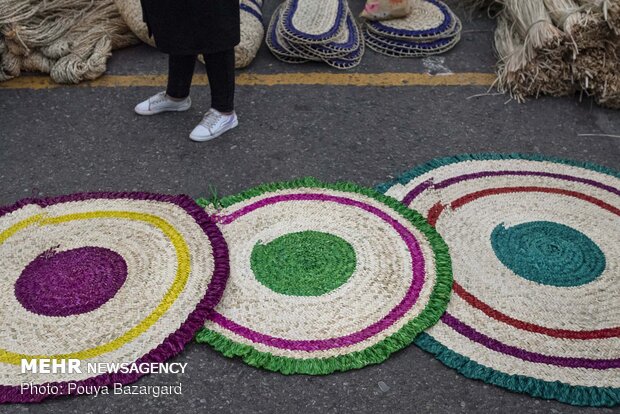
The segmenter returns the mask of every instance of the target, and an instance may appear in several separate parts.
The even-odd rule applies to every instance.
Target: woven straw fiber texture
[[[364,26],[364,34],[368,47],[379,53],[396,57],[422,57],[446,52],[460,42],[462,26],[459,19],[446,4],[438,0],[411,0],[412,6],[412,11],[407,17],[382,21],[367,21]]]
[[[235,48],[235,64],[236,68],[243,68],[251,64],[256,55],[264,37],[264,30],[262,14],[262,1],[254,0],[240,0],[240,7],[241,29],[241,39],[239,44]],[[153,38],[148,36],[148,31],[146,25],[142,19],[142,11],[140,5],[140,0],[115,0],[117,6],[123,18],[132,31],[144,42],[154,47],[155,45]],[[204,62],[201,55],[198,60]]]
[[[410,41],[385,37],[372,32],[365,28],[364,33],[366,45],[371,49],[377,52],[388,56],[399,57],[422,57],[445,53],[457,45],[461,37],[459,24],[457,33],[452,37],[445,38],[428,41]]]
[[[367,25],[370,30],[376,33],[396,38],[401,38],[405,40],[429,40],[452,36],[459,21],[458,17],[454,14],[446,4],[438,0],[412,0],[412,11],[406,18],[394,19],[383,21],[367,21]]]
[[[348,7],[346,1],[342,0],[327,0],[320,2],[305,0],[288,0],[284,5],[282,16],[284,23],[282,27],[288,37],[304,42],[311,43],[321,43],[333,40],[337,37],[343,25]]]
[[[359,27],[345,0],[330,0],[326,2],[317,2],[310,0],[288,0],[280,5],[273,15],[267,33],[267,45],[276,58],[289,63],[302,63],[308,61],[322,61],[335,68],[342,69],[351,69],[360,63],[365,50],[363,38]]]
[[[142,8],[141,10],[140,0],[114,0],[117,7],[123,19],[130,29],[141,41],[150,45],[151,46],[155,46],[153,38],[148,36],[148,32],[146,24],[143,21]]]
[[[374,191],[346,183],[328,184],[309,179],[261,186],[223,200],[219,206],[205,205],[212,212],[231,250],[231,277],[223,299],[197,336],[198,341],[208,343],[228,357],[238,356],[251,365],[287,374],[325,374],[357,368],[383,361],[392,353],[410,344],[420,332],[435,323],[443,312],[450,294],[451,278],[450,258],[442,240],[419,214]]]
[[[439,322],[418,339],[417,344],[466,376],[537,397],[550,398],[576,405],[611,406],[620,403],[620,242],[620,173],[600,166],[534,155],[505,154],[480,154],[459,156],[434,160],[405,174],[393,182],[380,186],[380,190],[422,213],[443,237],[450,249],[454,270],[453,296],[446,312]]]
[[[228,251],[221,233],[208,215],[190,197],[137,193],[87,193],[43,199],[28,199],[0,209],[0,286],[0,402],[33,402],[49,397],[46,392],[19,389],[22,383],[58,386],[57,396],[76,391],[69,383],[81,386],[101,386],[135,381],[142,375],[137,372],[90,373],[85,366],[90,363],[160,363],[178,353],[203,324],[208,313],[220,300],[228,275]],[[83,364],[81,371],[50,374],[21,372],[21,360],[43,359],[80,359]]]

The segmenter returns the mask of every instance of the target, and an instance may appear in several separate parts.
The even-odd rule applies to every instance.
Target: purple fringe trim
[[[202,326],[212,310],[219,302],[223,294],[229,275],[229,253],[227,244],[221,232],[212,219],[191,197],[184,195],[168,195],[139,192],[130,193],[126,192],[89,192],[46,198],[26,198],[10,206],[0,207],[0,218],[27,205],[33,204],[43,207],[61,203],[98,199],[118,199],[151,200],[171,203],[181,207],[201,226],[211,243],[214,256],[214,272],[205,295],[195,309],[177,331],[170,334],[160,345],[137,360],[136,364],[164,362],[182,351],[185,346]],[[47,384],[59,387],[59,393],[54,395],[21,393],[21,387],[0,385],[0,403],[20,403],[39,402],[46,398],[69,394],[68,387],[69,382],[56,382]],[[128,384],[136,381],[145,374],[135,373],[128,374],[116,373],[101,375],[84,380],[71,382],[81,386],[108,386],[114,383]]]

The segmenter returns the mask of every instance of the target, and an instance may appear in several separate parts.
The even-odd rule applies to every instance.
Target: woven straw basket
[[[264,30],[260,10],[256,3],[242,1],[240,10],[241,16],[241,39],[240,44],[236,46],[235,50],[236,58],[236,68],[242,68],[248,66],[254,59],[262,42],[264,35]],[[118,8],[121,15],[134,34],[144,42],[155,47],[154,39],[148,36],[148,31],[146,25],[142,19],[142,12],[139,0],[114,0]],[[202,56],[198,59],[203,61]]]

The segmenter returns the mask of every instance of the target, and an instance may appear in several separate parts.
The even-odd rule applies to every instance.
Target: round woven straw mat
[[[396,181],[379,188],[407,205],[423,213],[449,245],[454,271],[454,294],[442,320],[418,340],[418,345],[434,354],[446,364],[466,375],[516,391],[578,405],[600,406],[618,404],[620,398],[620,174],[600,166],[537,156],[482,154],[435,160],[404,175]]]
[[[456,26],[460,24],[458,17],[451,11],[447,5],[438,0],[411,0],[412,4],[412,11],[408,16],[404,18],[381,21],[367,21],[366,24],[369,30],[388,37],[407,39],[418,39],[420,40],[454,36]]]
[[[0,209],[0,329],[0,402],[29,402],[44,399],[53,385],[57,388],[52,395],[74,393],[78,386],[99,386],[136,381],[141,375],[133,368],[145,363],[159,363],[178,353],[204,323],[207,314],[220,300],[228,275],[228,251],[221,233],[208,215],[190,197],[132,193],[91,193],[44,199],[30,199]],[[67,364],[74,359],[80,360],[80,372],[51,373],[22,373],[21,362],[48,359]],[[127,372],[89,372],[88,367],[101,363],[130,364]],[[22,383],[31,383],[40,387],[21,390]]]
[[[324,62],[331,66],[335,68],[342,69],[350,69],[360,64],[365,51],[364,41],[359,43],[358,49],[342,57],[332,58],[325,58]]]
[[[421,57],[444,53],[453,48],[460,41],[461,35],[459,30],[454,37],[448,38],[444,38],[427,41],[407,41],[399,39],[393,39],[379,35],[366,29],[364,32],[365,41],[369,48],[379,53],[390,56],[399,57]]]
[[[324,0],[320,1],[312,0],[288,0],[285,5],[282,15],[283,21],[282,27],[288,37],[300,42],[311,43],[322,43],[330,41],[336,38],[345,26],[346,13],[348,7],[345,0]]]
[[[313,57],[321,59],[343,57],[351,53],[359,51],[360,47],[360,42],[364,42],[359,28],[350,10],[347,14],[346,25],[346,29],[341,31],[337,38],[327,43],[321,44],[299,44],[297,48]]]
[[[311,178],[298,181],[266,185],[223,200],[215,216],[231,250],[231,277],[222,301],[197,337],[199,342],[207,342],[228,357],[239,356],[248,364],[284,373],[325,374],[335,371],[352,369],[383,361],[393,352],[409,345],[418,333],[435,323],[444,310],[450,293],[451,279],[450,260],[445,244],[428,223],[417,213],[374,191],[349,184],[324,184]]]
[[[281,15],[283,10],[284,4],[277,7],[273,14],[267,30],[266,39],[266,43],[269,49],[276,58],[287,63],[292,63],[296,64],[300,63],[304,63],[309,60],[305,58],[301,58],[299,52],[293,49],[291,45],[283,37],[279,29],[281,21]]]

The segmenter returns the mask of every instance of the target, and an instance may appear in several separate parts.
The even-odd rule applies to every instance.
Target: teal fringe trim
[[[575,386],[556,381],[551,382],[520,375],[511,375],[500,372],[480,364],[451,350],[437,341],[430,334],[423,333],[414,341],[418,347],[430,353],[447,366],[456,370],[466,377],[479,380],[520,393],[525,393],[537,397],[556,400],[573,405],[580,406],[609,407],[620,404],[620,389],[614,388]]]
[[[572,160],[538,154],[531,154],[509,153],[505,154],[495,153],[480,153],[476,154],[462,154],[453,156],[434,159],[426,163],[405,172],[398,177],[385,183],[380,184],[375,187],[378,192],[385,193],[391,187],[397,184],[405,185],[410,181],[415,178],[434,169],[459,162],[475,160],[507,160],[516,159],[536,161],[545,161],[554,162],[571,166],[579,167],[595,171],[620,178],[620,172],[607,167],[592,163]]]
[[[551,382],[520,375],[509,375],[479,364],[474,361],[451,350],[440,343],[426,333],[421,333],[414,343],[422,349],[430,353],[447,366],[456,370],[463,375],[469,378],[475,379],[514,391],[548,399],[555,399],[562,402],[578,406],[609,407],[620,404],[620,389],[608,387],[593,387],[575,386],[559,382]],[[394,180],[381,184],[376,187],[379,192],[384,193],[390,189],[393,185],[400,184],[404,185],[413,179],[434,169],[459,162],[474,160],[504,160],[517,159],[536,161],[549,161],[587,169],[620,178],[620,173],[610,168],[587,162],[583,162],[536,154],[527,154],[511,153],[507,154],[491,153],[480,153],[478,154],[464,154],[448,157],[438,158],[407,171]]]
[[[232,341],[218,333],[204,328],[197,334],[196,339],[198,343],[207,343],[227,357],[241,357],[244,362],[252,366],[286,374],[324,375],[339,371],[345,371],[383,362],[393,353],[411,344],[418,334],[437,322],[446,309],[451,294],[452,284],[452,271],[450,257],[447,246],[441,237],[419,213],[406,207],[394,199],[381,194],[373,190],[350,183],[344,182],[330,184],[319,181],[313,178],[303,178],[293,181],[261,185],[236,195],[229,196],[219,200],[219,204],[223,209],[237,203],[266,193],[280,190],[310,187],[358,193],[382,202],[410,221],[429,241],[435,254],[437,281],[426,309],[397,332],[365,350],[335,357],[298,359],[278,356],[265,352],[261,352],[250,346]],[[205,208],[209,204],[209,200],[199,198],[198,203]]]

